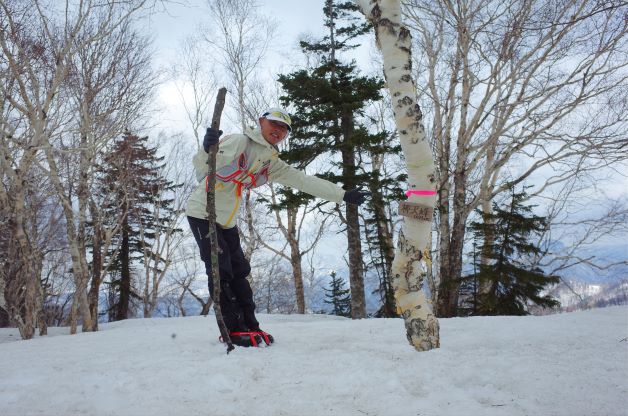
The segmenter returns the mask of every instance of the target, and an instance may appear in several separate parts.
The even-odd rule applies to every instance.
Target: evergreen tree
[[[112,192],[118,194],[113,203],[104,206],[105,216],[111,222],[121,221],[120,233],[114,237],[115,243],[108,255],[113,256],[111,276],[115,276],[109,282],[110,290],[114,295],[115,301],[110,306],[109,316],[115,320],[126,319],[129,314],[131,298],[139,299],[132,286],[132,263],[145,261],[145,247],[150,247],[159,232],[168,228],[173,211],[173,200],[163,196],[180,185],[173,184],[161,175],[164,157],[157,157],[155,148],[148,147],[148,138],[134,135],[127,131],[120,139],[115,141],[101,168],[102,175],[100,179],[103,192]],[[155,206],[159,206],[159,218],[154,217]]]
[[[369,180],[369,189],[372,193],[371,202],[363,211],[364,223],[364,232],[369,254],[369,259],[366,264],[368,269],[373,271],[378,275],[379,286],[374,292],[380,295],[381,305],[375,315],[377,317],[398,317],[392,282],[392,265],[395,255],[393,241],[393,224],[390,206],[405,198],[404,193],[404,186],[407,180],[407,174],[385,177],[379,169],[374,169]],[[372,155],[374,160],[380,155]]]
[[[369,184],[371,180],[370,173],[365,170],[361,160],[366,152],[389,152],[391,147],[383,145],[388,134],[384,131],[373,135],[361,122],[367,104],[372,101],[380,100],[383,82],[380,78],[360,75],[354,62],[344,63],[340,61],[339,54],[357,47],[351,42],[371,29],[357,10],[357,6],[352,2],[338,2],[326,0],[324,10],[326,18],[325,25],[330,33],[317,42],[302,41],[300,45],[303,51],[316,57],[317,66],[300,70],[278,77],[285,93],[281,98],[282,104],[291,107],[293,115],[293,126],[288,149],[282,153],[281,158],[299,168],[304,168],[317,158],[324,157],[337,169],[330,169],[321,176],[335,183],[343,184],[345,189],[351,189],[361,184]],[[363,265],[358,206],[347,204],[345,214],[349,252],[349,276],[352,298],[352,313],[354,318],[362,318],[366,316],[363,276]],[[303,204],[310,196],[288,189],[281,189],[284,206]]]
[[[326,298],[324,302],[333,306],[333,308],[330,314],[347,317],[351,317],[351,305],[350,290],[345,288],[344,278],[338,277],[335,271],[332,271],[331,275],[331,280],[329,284],[329,289],[324,288]]]
[[[530,266],[526,259],[539,254],[541,250],[531,242],[530,238],[546,229],[548,225],[545,217],[536,216],[532,212],[533,206],[522,205],[527,196],[525,192],[516,193],[513,188],[511,202],[507,207],[501,208],[493,202],[493,212],[487,213],[477,212],[482,218],[482,222],[472,222],[470,228],[478,241],[483,242],[479,247],[480,253],[474,253],[474,264],[476,272],[466,277],[463,287],[467,288],[466,296],[469,300],[467,309],[469,314],[484,315],[527,315],[526,304],[530,302],[543,307],[556,307],[560,303],[549,296],[541,296],[540,293],[547,285],[559,282],[558,276],[548,276],[538,267]],[[477,288],[485,284],[491,289],[486,293],[478,293]]]

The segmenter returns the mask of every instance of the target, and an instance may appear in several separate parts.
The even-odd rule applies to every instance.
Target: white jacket
[[[268,181],[274,182],[297,189],[317,197],[338,203],[342,202],[345,191],[333,183],[314,176],[309,176],[300,170],[294,168],[278,158],[278,151],[262,137],[261,132],[259,128],[247,130],[244,134],[235,134],[226,136],[220,141],[216,161],[217,172],[216,177],[216,214],[217,222],[226,229],[235,226],[235,218],[241,202],[243,191],[261,186]],[[197,177],[200,182],[189,198],[186,212],[188,216],[204,219],[207,217],[206,209],[207,177],[207,153],[201,148],[193,158]]]

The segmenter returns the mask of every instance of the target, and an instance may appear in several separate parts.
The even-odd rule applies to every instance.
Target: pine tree
[[[392,282],[392,264],[394,259],[393,230],[393,223],[389,207],[397,201],[404,199],[403,185],[407,182],[407,174],[402,174],[391,177],[386,177],[376,168],[371,173],[369,181],[369,189],[372,193],[371,203],[367,205],[363,211],[364,223],[364,232],[370,256],[366,265],[368,269],[373,271],[377,274],[379,281],[379,286],[374,292],[380,295],[381,305],[375,315],[377,317],[398,317]],[[379,155],[372,155],[374,159]]]
[[[536,216],[532,212],[534,206],[522,205],[527,197],[525,190],[517,194],[513,188],[510,204],[503,209],[493,202],[493,212],[487,213],[478,212],[483,222],[472,222],[470,228],[478,241],[483,243],[478,246],[481,253],[474,253],[476,272],[466,277],[463,287],[467,287],[468,309],[469,314],[484,315],[527,315],[526,305],[530,302],[543,307],[556,307],[560,303],[549,296],[543,296],[539,293],[548,285],[559,282],[558,276],[548,276],[538,267],[530,266],[526,259],[539,254],[541,250],[529,240],[530,238],[546,229],[548,225],[545,217]],[[486,293],[477,293],[477,287],[485,283],[491,289]],[[478,260],[482,257],[483,261]]]
[[[324,157],[335,167],[320,176],[349,189],[371,182],[370,172],[365,171],[361,159],[366,152],[384,152],[392,149],[384,144],[388,132],[373,134],[360,122],[368,102],[380,100],[383,81],[379,78],[360,75],[354,62],[344,63],[340,61],[339,54],[357,47],[351,42],[372,29],[357,12],[357,6],[352,2],[337,2],[326,0],[324,10],[329,34],[317,42],[302,41],[300,45],[304,53],[315,55],[319,63],[316,67],[300,70],[278,77],[285,93],[281,98],[282,104],[291,108],[293,115],[293,128],[288,149],[280,157],[298,168],[304,168],[317,158]],[[349,276],[352,298],[352,313],[354,318],[362,318],[366,316],[363,276],[363,265],[358,207],[347,204],[345,214],[349,254]],[[283,205],[302,204],[311,197],[289,189],[282,189]]]
[[[127,131],[120,139],[115,141],[101,168],[102,175],[100,179],[103,192],[112,192],[118,194],[113,202],[104,207],[105,215],[111,222],[120,221],[121,225],[119,233],[115,238],[114,248],[107,255],[116,257],[112,260],[112,271],[109,275],[116,276],[109,281],[110,292],[115,293],[114,301],[108,315],[115,320],[126,319],[129,314],[131,298],[141,298],[132,288],[132,266],[134,262],[143,262],[145,258],[144,247],[150,247],[159,231],[167,229],[173,208],[173,200],[164,197],[164,190],[171,190],[182,185],[176,185],[161,176],[164,157],[157,157],[156,149],[148,146],[148,137],[140,137]],[[159,205],[160,218],[155,218],[151,206]]]
[[[345,289],[345,283],[343,278],[338,277],[335,271],[332,271],[330,275],[332,280],[329,283],[329,289],[324,288],[326,298],[324,302],[333,306],[333,308],[330,314],[339,316],[350,317],[351,315],[351,306],[350,289]]]

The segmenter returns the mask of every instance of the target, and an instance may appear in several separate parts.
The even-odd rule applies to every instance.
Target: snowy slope
[[[238,349],[227,356],[223,345],[217,342],[218,332],[212,317],[133,320],[103,325],[101,332],[0,343],[0,415],[306,415],[423,415],[628,415],[628,310],[628,306],[540,317],[495,317],[440,319],[442,348],[418,354],[406,343],[402,320],[385,319],[353,320],[319,315],[296,316],[260,315],[262,326],[275,336],[278,342],[270,348]],[[15,330],[0,330],[1,340],[15,338]]]

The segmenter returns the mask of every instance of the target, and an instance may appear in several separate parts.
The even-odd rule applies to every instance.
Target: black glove
[[[350,204],[360,205],[365,202],[365,197],[372,195],[367,191],[363,191],[359,188],[355,188],[345,192],[343,199],[346,202]]]
[[[209,151],[210,146],[217,144],[219,141],[219,137],[223,134],[222,130],[216,130],[212,128],[207,128],[206,134],[205,134],[203,143],[203,147],[206,153],[207,152]]]

